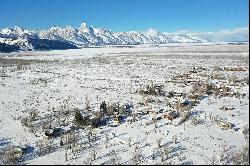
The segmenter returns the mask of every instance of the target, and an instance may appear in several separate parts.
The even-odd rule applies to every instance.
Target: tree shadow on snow
[[[186,161],[180,164],[181,165],[193,165],[193,162],[191,161]]]
[[[5,138],[0,138],[0,150],[7,145],[10,144],[10,143],[9,139]]]

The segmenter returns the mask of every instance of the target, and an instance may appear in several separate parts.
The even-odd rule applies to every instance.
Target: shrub
[[[84,119],[80,111],[81,110],[76,110],[75,115],[75,122],[79,125],[83,125],[84,123]]]

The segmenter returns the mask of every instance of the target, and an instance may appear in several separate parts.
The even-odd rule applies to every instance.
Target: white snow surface
[[[69,100],[68,108],[78,108],[83,109],[86,104],[85,98],[88,98],[93,109],[99,108],[102,101],[109,103],[118,102],[122,104],[130,102],[134,104],[136,110],[141,110],[167,108],[164,97],[155,97],[163,102],[161,104],[151,103],[147,106],[138,106],[145,99],[136,92],[144,85],[157,84],[163,84],[166,91],[174,90],[184,92],[189,92],[191,86],[184,87],[165,81],[177,74],[182,74],[195,66],[200,66],[210,69],[204,73],[212,76],[211,69],[216,66],[248,66],[249,50],[249,45],[230,45],[224,44],[217,45],[211,44],[191,44],[143,45],[131,48],[118,48],[113,46],[101,48],[87,48],[58,51],[23,52],[4,54],[0,54],[0,62],[2,61],[0,68],[0,140],[5,140],[14,145],[23,145],[28,144],[37,149],[35,142],[45,138],[44,133],[33,133],[26,127],[21,124],[21,118],[28,115],[27,109],[36,109],[41,117],[51,113],[48,108],[60,109],[65,99]],[[96,142],[84,149],[75,156],[68,150],[68,161],[65,160],[65,149],[61,148],[43,156],[36,156],[24,161],[23,164],[50,164],[109,164],[114,157],[116,163],[127,164],[133,164],[132,159],[136,145],[140,148],[142,155],[141,164],[154,164],[161,163],[161,159],[158,155],[156,139],[162,138],[162,145],[166,145],[170,150],[169,162],[173,164],[210,164],[213,155],[219,155],[223,144],[230,146],[230,153],[244,146],[245,142],[242,132],[245,125],[249,125],[249,85],[244,85],[238,90],[242,93],[246,93],[245,98],[227,97],[216,98],[212,96],[202,99],[198,105],[192,108],[192,116],[202,120],[203,124],[192,125],[190,119],[180,125],[176,125],[179,119],[175,120],[169,124],[169,120],[163,119],[157,121],[157,129],[154,124],[144,125],[151,115],[142,116],[138,121],[131,123],[125,122],[116,127],[104,126],[92,130],[100,137]],[[204,115],[218,117],[234,124],[239,130],[223,130]],[[242,72],[218,72],[227,76],[234,75],[241,79],[249,76],[249,70]],[[92,162],[89,158],[93,149],[97,152],[97,159]],[[224,105],[234,107],[234,110],[223,111],[218,109]],[[105,144],[105,137],[103,133],[108,133],[109,141]],[[80,130],[80,134],[85,138],[86,130]],[[101,30],[95,29],[95,34],[104,34]],[[23,64],[21,70],[16,68],[18,64]],[[86,24],[81,24],[82,31],[87,31],[83,29]],[[172,142],[177,135],[177,143]],[[9,33],[8,28],[1,32]],[[59,138],[53,142],[59,144]],[[5,145],[0,143],[0,149]],[[131,137],[131,145],[128,144]]]

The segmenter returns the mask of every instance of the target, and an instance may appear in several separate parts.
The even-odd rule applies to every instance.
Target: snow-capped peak
[[[12,30],[8,28],[3,28],[5,29],[1,29],[0,32],[1,34],[8,35],[12,33]]]
[[[89,33],[90,32],[89,28],[88,28],[86,23],[85,22],[81,23],[81,24],[79,28],[79,31],[82,33]]]
[[[23,28],[22,28],[18,26],[14,26],[14,30],[18,32],[20,32],[24,31]]]
[[[9,38],[18,39],[28,39],[26,40],[20,40],[22,41],[29,42],[30,38],[37,40],[41,39],[52,40],[60,41],[65,43],[65,42],[79,46],[92,45],[97,45],[120,44],[156,44],[169,43],[192,42],[202,42],[205,40],[201,40],[197,37],[192,37],[189,35],[179,35],[181,34],[170,35],[164,34],[155,29],[151,28],[145,33],[141,33],[136,31],[122,32],[114,32],[104,27],[99,28],[92,25],[89,28],[86,23],[82,22],[79,28],[74,28],[71,26],[62,27],[54,26],[47,30],[42,30],[38,31],[36,30],[30,31],[22,29],[21,27],[15,26],[14,29],[5,28],[0,30],[0,38],[6,38],[11,39]]]
[[[18,26],[14,26],[14,30],[16,34],[16,35],[21,36],[25,36],[23,35],[28,34],[28,30],[24,30],[24,29]]]
[[[84,22],[82,22],[80,26],[80,28],[88,27],[86,26],[88,25]]]
[[[61,28],[57,26],[53,26],[48,30],[52,31],[56,31],[60,29],[61,29]]]

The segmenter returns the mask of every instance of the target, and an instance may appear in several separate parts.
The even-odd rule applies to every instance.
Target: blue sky
[[[223,29],[231,29],[239,27],[248,27],[249,0],[1,0],[0,5],[0,28],[11,27],[17,25],[27,29],[32,29],[36,28],[41,29],[47,29],[53,25],[62,26],[70,25],[77,28],[83,20],[89,25],[94,25],[97,27],[106,27],[114,31],[144,31],[151,27],[163,32],[171,32],[180,30],[203,31],[217,31]]]

